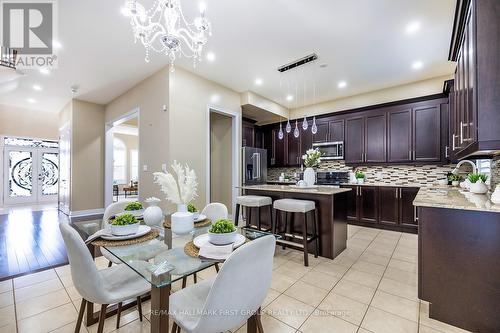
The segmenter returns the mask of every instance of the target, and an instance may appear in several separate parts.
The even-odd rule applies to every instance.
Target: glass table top
[[[185,245],[199,235],[207,233],[210,226],[205,227],[196,228],[190,233],[186,235],[181,235],[173,234],[170,229],[161,227],[153,227],[158,229],[160,233],[157,238],[142,243],[124,246],[109,246],[103,247],[108,251],[126,265],[153,285],[157,287],[163,287],[179,280],[187,276],[214,265],[218,262],[192,257],[186,254],[184,250]],[[90,235],[101,229],[102,220],[90,220],[86,221],[75,221],[71,223],[80,233],[85,240]],[[268,235],[273,235],[270,233],[256,230],[244,227],[239,227],[237,231],[248,239],[253,240]]]

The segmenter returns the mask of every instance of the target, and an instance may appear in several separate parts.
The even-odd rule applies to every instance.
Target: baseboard
[[[104,208],[97,208],[99,209],[94,209],[75,211],[70,211],[69,217],[78,217],[96,215],[105,213],[104,212]]]

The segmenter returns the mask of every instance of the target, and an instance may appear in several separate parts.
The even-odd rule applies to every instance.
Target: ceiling
[[[455,65],[446,61],[453,22],[455,0],[349,0],[316,0],[312,1],[294,0],[205,0],[207,4],[207,17],[211,20],[213,34],[205,50],[215,53],[215,62],[205,61],[193,69],[190,59],[181,59],[177,65],[240,92],[251,90],[284,106],[292,108],[452,73]],[[14,83],[0,84],[0,103],[54,112],[58,112],[72,96],[91,102],[106,104],[168,63],[165,56],[153,54],[150,64],[144,61],[144,47],[134,43],[129,20],[121,15],[122,0],[87,0],[83,1],[58,1],[58,20],[60,48],[58,67],[47,76],[32,69]],[[318,61],[281,75],[275,68],[313,52],[319,55]],[[194,17],[199,1],[183,0],[184,14],[188,19]],[[420,22],[420,30],[412,34],[406,33],[407,24],[416,21]],[[412,69],[412,64],[420,60],[424,66],[418,70]],[[78,86],[77,94],[71,95],[70,86]],[[338,88],[338,81],[344,81],[348,84],[342,89]],[[285,99],[287,93],[295,96],[291,102]],[[148,7],[153,0],[139,0]],[[33,85],[41,85],[42,91],[34,91]],[[256,78],[263,80],[260,86],[255,85]]]

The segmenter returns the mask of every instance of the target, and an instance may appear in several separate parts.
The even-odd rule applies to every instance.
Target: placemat
[[[107,246],[111,247],[116,246],[123,246],[137,244],[151,240],[159,236],[159,230],[157,229],[152,229],[150,232],[140,237],[131,239],[114,241],[113,240],[109,240],[99,239],[92,242],[91,243],[92,245],[97,246]]]
[[[207,218],[207,219],[204,220],[199,222],[194,223],[194,227],[197,228],[199,228],[211,225],[211,220]],[[171,229],[171,223],[170,219],[166,220],[163,225],[165,226],[164,227]]]
[[[194,245],[193,241],[189,241],[191,242],[186,243],[184,247],[184,250],[187,255],[191,257],[196,258],[199,256],[199,248],[198,248]],[[249,242],[251,240],[247,239],[246,238],[245,244]]]

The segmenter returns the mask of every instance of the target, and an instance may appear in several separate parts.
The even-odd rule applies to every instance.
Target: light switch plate
[[[166,164],[162,164],[161,168],[163,172],[167,172],[167,165]]]
[[[147,165],[143,165],[143,171],[148,171],[148,166]]]

